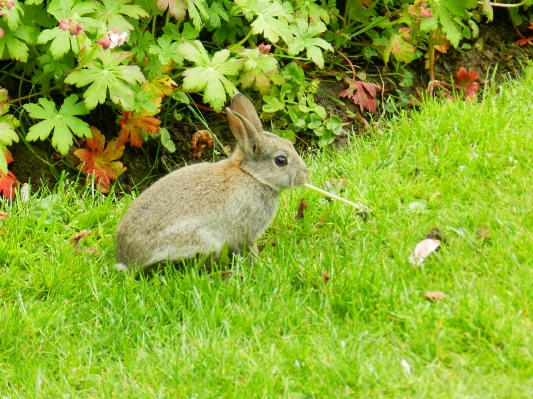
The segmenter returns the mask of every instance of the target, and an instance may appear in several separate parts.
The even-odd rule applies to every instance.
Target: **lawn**
[[[232,278],[197,272],[193,263],[180,268],[169,267],[151,277],[117,272],[114,268],[114,229],[131,200],[100,197],[89,190],[78,194],[65,178],[52,193],[34,193],[28,202],[1,203],[9,217],[0,221],[0,300],[0,398],[531,398],[533,394],[533,137],[533,68],[528,67],[521,81],[486,91],[482,102],[427,101],[417,113],[403,114],[369,137],[353,136],[347,148],[304,154],[313,185],[347,179],[341,196],[366,204],[372,211],[365,219],[341,203],[325,201],[320,195],[301,188],[283,193],[279,214],[259,244],[264,245],[259,262],[252,268],[247,259],[235,259]],[[442,241],[441,247],[416,268],[408,260],[416,244],[437,229]],[[300,198],[308,200],[304,220],[294,219]],[[76,232],[87,228],[93,232],[75,246],[70,242]],[[447,295],[441,301],[426,300],[426,291],[439,291]]]

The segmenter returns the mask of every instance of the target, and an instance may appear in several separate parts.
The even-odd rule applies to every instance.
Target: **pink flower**
[[[270,52],[272,45],[268,44],[269,45],[265,45],[264,43],[261,43],[258,47],[259,51],[263,54],[268,54]]]
[[[98,41],[97,43],[102,46],[103,49],[106,50],[110,47],[111,43],[111,40],[106,36],[105,36],[99,40]]]
[[[427,8],[429,9],[426,9],[420,13],[418,14],[418,18],[429,18],[434,16],[431,8]]]
[[[0,38],[1,40],[4,36],[4,31],[0,26]]]
[[[69,24],[68,20],[64,19],[60,21],[59,28],[64,31],[70,30],[69,29]]]
[[[81,33],[83,32],[83,25],[79,24],[76,24],[70,28],[70,31],[71,35],[77,36]]]

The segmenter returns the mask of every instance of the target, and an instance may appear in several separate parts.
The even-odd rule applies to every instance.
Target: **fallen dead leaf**
[[[93,233],[92,232],[91,230],[83,230],[79,232],[77,232],[75,233],[71,240],[71,245],[75,246],[81,242],[85,237]]]
[[[426,238],[429,239],[437,240],[442,242],[444,241],[443,236],[443,235],[440,229],[436,227],[434,227],[426,234]]]
[[[325,283],[326,283],[330,280],[330,276],[328,275],[326,270],[324,268],[322,271],[322,277]]]
[[[438,301],[444,299],[446,296],[446,294],[442,292],[438,291],[434,292],[430,291],[426,291],[428,292],[425,292],[425,298],[432,301]]]
[[[477,237],[481,240],[487,240],[491,238],[491,234],[489,228],[484,226],[480,226],[477,230]]]
[[[96,247],[86,247],[76,246],[74,249],[76,252],[90,255],[95,256],[95,257],[100,255],[100,253]]]
[[[297,213],[295,217],[296,220],[302,220],[304,217],[304,211],[307,209],[307,205],[306,200],[302,198],[299,203]]]
[[[208,130],[198,130],[192,137],[191,142],[191,146],[193,153],[193,158],[200,158],[204,149],[213,145],[214,141],[213,137],[211,135]]]
[[[9,215],[9,214],[5,212],[0,212],[0,220],[5,219],[10,216]]]
[[[429,239],[425,239],[418,243],[415,247],[413,254],[409,258],[409,262],[415,266],[420,266],[427,257],[432,253],[437,250],[441,243],[441,240]]]

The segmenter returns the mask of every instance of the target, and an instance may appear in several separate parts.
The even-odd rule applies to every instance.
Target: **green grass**
[[[318,195],[302,189],[284,193],[277,219],[264,236],[262,258],[254,268],[241,261],[234,263],[235,276],[229,280],[188,270],[166,269],[150,279],[114,271],[113,230],[129,202],[77,194],[65,180],[56,189],[55,221],[38,218],[39,199],[2,205],[11,216],[0,222],[0,371],[0,397],[5,398],[414,398],[531,398],[533,390],[533,172],[532,116],[533,70],[527,69],[523,81],[502,87],[499,95],[487,94],[483,102],[427,102],[419,113],[403,115],[384,129],[384,135],[354,139],[346,150],[307,156],[313,185],[344,177],[348,180],[343,196],[367,204],[374,212],[364,221],[343,204],[326,202]],[[407,260],[415,245],[435,226],[445,239],[440,249],[416,269]],[[93,230],[80,247],[97,249],[95,253],[75,251],[69,241],[76,231],[87,226]],[[294,221],[298,200],[305,196],[309,207],[302,221]],[[424,298],[425,291],[443,291],[448,296],[442,301],[430,302]],[[478,228],[488,229],[491,238],[479,237]],[[404,371],[402,360],[409,362],[411,373]],[[329,210],[329,214],[316,229],[314,225]],[[322,269],[332,278],[326,283],[322,277]]]

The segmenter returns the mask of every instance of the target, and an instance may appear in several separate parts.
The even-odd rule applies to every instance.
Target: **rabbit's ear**
[[[246,118],[230,108],[226,108],[226,111],[231,131],[236,138],[240,147],[241,147],[245,154],[255,155],[259,146],[260,138],[259,134],[254,125]]]
[[[232,110],[239,114],[248,120],[255,128],[257,132],[263,131],[262,124],[254,107],[252,103],[249,98],[245,95],[239,93],[234,96],[232,100],[231,106]]]

